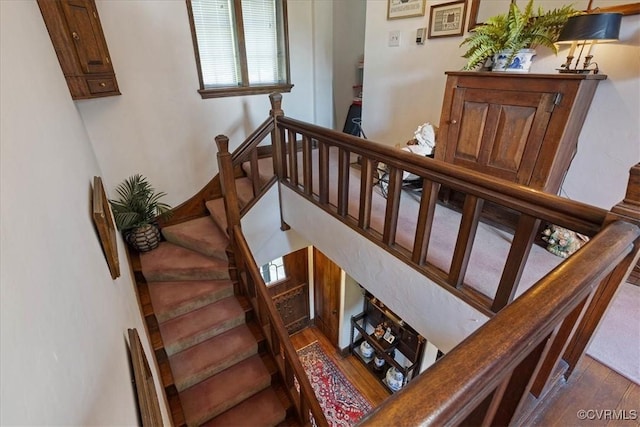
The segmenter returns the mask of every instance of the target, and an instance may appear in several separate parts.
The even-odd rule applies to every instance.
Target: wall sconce
[[[571,44],[569,52],[565,63],[557,70],[561,73],[589,74],[592,70],[596,75],[599,71],[598,64],[592,61],[591,49],[595,43],[603,42],[618,41],[621,22],[622,14],[618,13],[603,13],[599,14],[587,14],[570,17],[561,31],[557,44]],[[582,54],[586,45],[589,45],[582,68],[578,68]],[[579,44],[581,48],[578,56],[572,69],[574,53]],[[590,68],[595,64],[595,68]]]

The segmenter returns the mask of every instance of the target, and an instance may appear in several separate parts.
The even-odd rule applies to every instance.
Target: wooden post
[[[596,329],[609,306],[620,284],[625,282],[640,257],[640,241],[635,241],[634,250],[617,266],[615,270],[602,281],[596,290],[591,302],[587,308],[583,317],[564,354],[564,360],[570,365],[565,376],[568,379],[582,357],[594,334]],[[612,208],[605,220],[605,224],[619,220],[630,222],[640,226],[640,162],[631,168],[626,192],[625,199]]]
[[[281,108],[282,95],[279,93],[273,93],[269,95],[271,106],[269,114],[274,120],[274,129],[272,132],[272,151],[274,170],[274,174],[278,176],[279,180],[283,178],[283,170],[282,170],[284,158],[282,156],[283,150],[282,143],[283,145],[282,134],[277,125],[277,119],[285,114]]]
[[[285,169],[286,148],[284,141],[284,131],[280,130],[278,126],[278,118],[284,116],[284,113],[281,107],[282,95],[279,93],[271,93],[269,97],[271,105],[270,116],[274,121],[274,129],[271,136],[272,142],[272,157],[274,168],[274,173],[281,183],[286,178]],[[282,213],[282,208],[281,193],[279,192],[280,213],[281,221],[281,230],[285,231],[290,229],[290,227],[284,220]]]
[[[240,226],[240,209],[238,199],[232,160],[231,154],[228,150],[229,140],[225,135],[219,135],[214,138],[218,148],[217,158],[219,169],[221,188],[224,199],[227,223],[227,233],[234,253],[235,253],[234,236],[233,230],[236,225]]]

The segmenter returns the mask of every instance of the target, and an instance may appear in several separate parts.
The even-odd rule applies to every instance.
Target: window
[[[260,270],[263,279],[266,285],[269,285],[284,279],[286,278],[286,273],[283,259],[284,258],[280,257],[262,266]]]
[[[291,88],[289,73],[288,42],[286,20],[286,0],[187,0],[200,82],[200,93],[203,98],[240,95],[269,93],[274,91],[289,92]]]

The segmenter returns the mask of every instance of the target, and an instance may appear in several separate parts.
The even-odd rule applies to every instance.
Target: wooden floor
[[[538,410],[538,415],[526,426],[587,426],[591,427],[608,426],[640,426],[640,386],[620,375],[588,356],[585,356],[568,382],[562,385],[548,397],[544,406]],[[369,400],[373,407],[380,405],[390,394],[366,368],[352,355],[344,357],[314,326],[293,335],[291,339],[296,350],[317,341],[355,387]]]

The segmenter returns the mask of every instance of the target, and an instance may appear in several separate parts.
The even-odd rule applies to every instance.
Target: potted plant
[[[160,192],[156,192],[143,175],[135,174],[124,181],[115,189],[120,197],[115,200],[109,200],[114,215],[114,219],[117,227],[123,234],[126,241],[138,251],[145,252],[156,248],[160,242],[160,232],[156,222],[158,217],[168,218],[171,214],[171,208],[168,204],[158,201],[167,194]]]
[[[531,59],[535,54],[534,48],[538,46],[545,46],[553,50],[556,55],[558,50],[555,43],[563,26],[569,18],[579,12],[569,5],[545,12],[540,6],[536,11],[533,6],[533,0],[529,0],[524,9],[520,9],[515,2],[511,3],[508,12],[488,18],[485,23],[476,27],[471,35],[462,42],[460,46],[468,46],[467,52],[463,55],[468,61],[464,69],[471,70],[485,64],[488,59],[493,59],[493,71],[505,71],[528,72],[531,63]]]

